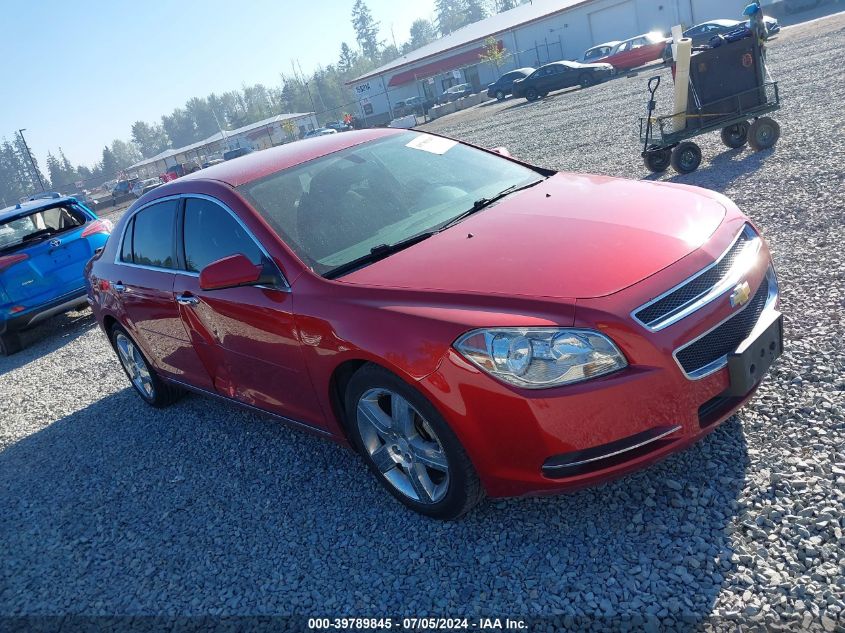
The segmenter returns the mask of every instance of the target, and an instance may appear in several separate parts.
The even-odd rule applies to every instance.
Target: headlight
[[[460,337],[454,344],[457,351],[468,360],[486,372],[516,386],[527,388],[547,388],[579,382],[614,372],[627,366],[627,361],[621,352],[611,340],[602,334],[591,330],[564,328],[495,328],[474,330]]]

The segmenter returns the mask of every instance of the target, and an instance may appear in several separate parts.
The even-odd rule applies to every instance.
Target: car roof
[[[241,157],[186,175],[174,182],[182,183],[193,180],[216,180],[234,187],[262,178],[276,172],[373,140],[397,134],[410,134],[404,130],[388,128],[356,130],[343,133],[318,136],[247,154]],[[167,184],[155,190],[165,196],[171,185]]]
[[[41,209],[55,207],[71,200],[72,196],[63,196],[59,198],[39,199],[0,209],[0,221],[4,221],[17,216],[20,216],[37,211]]]

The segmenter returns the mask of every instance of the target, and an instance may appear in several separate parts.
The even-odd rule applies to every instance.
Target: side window
[[[209,200],[198,198],[187,198],[184,219],[184,244],[187,269],[193,272],[198,272],[210,263],[235,254],[244,254],[253,264],[261,264],[263,257],[263,253],[255,242],[235,218],[221,206]]]
[[[134,227],[134,218],[127,223],[122,244],[120,257],[121,261],[132,263],[133,259],[132,250],[132,243]]]
[[[173,236],[173,228],[178,202],[174,199],[155,204],[144,209],[135,215],[133,237],[133,260],[135,264],[164,268],[175,268],[175,252]]]

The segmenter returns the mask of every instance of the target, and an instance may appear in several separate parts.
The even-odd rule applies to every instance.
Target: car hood
[[[465,293],[558,298],[589,298],[609,295],[647,278],[696,250],[714,233],[728,212],[714,193],[686,186],[571,174],[556,174],[542,183],[512,195],[443,232],[339,279],[344,283]]]

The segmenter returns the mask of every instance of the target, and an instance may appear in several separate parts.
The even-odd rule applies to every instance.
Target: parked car
[[[613,41],[595,46],[585,51],[582,61],[586,63],[592,63],[601,61],[607,57],[617,45],[621,43],[620,41]]]
[[[524,79],[513,81],[513,97],[525,97],[529,101],[533,101],[542,97],[555,90],[576,86],[588,87],[606,80],[613,76],[614,68],[610,64],[602,63],[587,64],[571,61],[558,61],[542,66]]]
[[[332,121],[334,122],[329,122],[324,125],[325,128],[332,129],[339,133],[352,130],[353,128],[349,125],[340,121]]]
[[[723,195],[703,189],[550,171],[443,137],[408,131],[372,129],[337,135],[317,143],[293,143],[269,149],[239,166],[227,162],[160,188],[127,210],[105,247],[86,267],[90,302],[136,393],[151,406],[167,406],[188,389],[234,402],[354,447],[386,489],[411,509],[440,518],[460,516],[483,498],[573,490],[642,468],[696,442],[746,403],[781,350],[778,286],[767,245],[749,220]]]
[[[86,263],[97,250],[105,245],[111,226],[110,221],[98,219],[94,213],[69,196],[31,201],[0,210],[0,355],[13,354],[22,348],[19,332],[52,316],[66,311],[86,301],[85,282],[83,270]]]
[[[337,130],[330,128],[317,128],[307,132],[303,138],[309,138],[334,134],[336,134]]]
[[[495,97],[497,100],[502,101],[513,92],[513,82],[518,79],[523,79],[527,77],[536,70],[530,67],[516,69],[508,72],[499,77],[496,81],[488,85],[486,94],[490,97]]]
[[[131,190],[132,195],[136,198],[139,198],[146,193],[162,185],[162,181],[157,177],[155,178],[151,178],[140,180],[134,184]]]
[[[97,200],[93,198],[87,190],[78,191],[69,195],[80,203],[92,210],[96,210],[96,209],[99,204]]]
[[[394,109],[397,116],[406,116],[410,114],[424,115],[433,104],[432,102],[426,100],[420,96],[412,96],[412,97],[397,102]]]
[[[667,45],[671,43],[671,38],[667,38],[658,32],[653,32],[634,37],[623,41],[616,45],[607,57],[601,61],[611,64],[618,71],[627,71],[661,59],[667,60],[671,55],[671,47]]]
[[[27,201],[32,201],[44,199],[58,199],[63,197],[61,193],[52,191],[50,192],[42,192],[32,195],[27,198]]]
[[[228,150],[223,153],[222,157],[224,161],[230,160],[244,156],[253,152],[252,148],[244,147],[240,147]]]
[[[137,178],[131,178],[129,179],[119,180],[117,182],[112,190],[112,204],[118,204],[132,197],[131,190],[132,188],[139,179]]]
[[[438,104],[446,104],[474,93],[474,90],[471,84],[463,83],[451,87],[445,90],[437,99]]]
[[[203,163],[201,167],[204,169],[217,164],[224,162],[225,161],[221,158],[214,158],[216,159],[211,159]]]
[[[702,23],[691,28],[684,32],[683,36],[692,39],[692,46],[699,47],[708,45],[713,37],[734,31],[745,26],[749,26],[748,21],[743,22],[738,20],[721,19]],[[764,21],[769,35],[774,35],[780,31],[780,26],[777,20],[770,16],[765,16]]]

